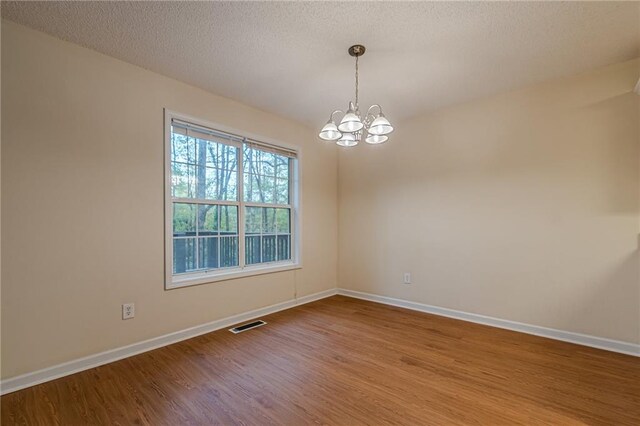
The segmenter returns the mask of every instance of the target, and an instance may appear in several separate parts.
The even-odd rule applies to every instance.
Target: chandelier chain
[[[359,110],[358,89],[359,78],[358,67],[358,62],[359,58],[360,57],[356,56],[355,75],[355,100],[356,110]]]

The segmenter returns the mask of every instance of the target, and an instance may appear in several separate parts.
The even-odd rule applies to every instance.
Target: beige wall
[[[293,298],[296,290],[299,297],[336,287],[337,201],[337,150],[317,142],[315,131],[274,115],[269,114],[15,24],[3,20],[2,25],[2,283],[2,378],[6,378]],[[303,269],[168,291],[163,290],[163,112],[165,108],[299,146],[302,152]],[[136,319],[121,321],[120,304],[132,301],[136,303]]]
[[[235,314],[337,286],[570,331],[640,343],[640,263],[638,258],[640,151],[639,98],[629,93],[640,75],[640,60],[446,109],[400,124],[390,143],[341,151],[338,168],[335,146],[317,141],[315,130],[2,20],[2,292],[2,379]],[[163,291],[163,113],[166,108],[302,147],[303,269],[169,291]],[[135,301],[136,319],[121,321],[120,304]],[[402,272],[413,273],[413,285],[402,285]]]
[[[352,289],[521,322],[631,342],[640,342],[640,292],[638,238],[639,197],[639,140],[638,113],[640,98],[631,92],[640,74],[638,59],[577,76],[543,84],[439,111],[398,125],[390,143],[376,147],[364,146],[339,152],[339,287]],[[401,284],[404,271],[413,273],[413,285]]]

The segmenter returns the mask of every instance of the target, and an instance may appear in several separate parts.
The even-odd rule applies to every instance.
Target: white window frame
[[[262,136],[239,130],[217,123],[207,121],[165,109],[164,114],[164,178],[165,230],[164,234],[165,242],[165,286],[166,290],[258,275],[292,270],[302,268],[302,242],[300,178],[301,150],[297,147],[291,146]],[[245,251],[245,220],[244,207],[262,206],[267,207],[284,207],[281,205],[244,202],[243,197],[244,182],[243,175],[243,160],[238,161],[238,202],[228,202],[211,200],[211,204],[227,204],[238,205],[238,267],[218,269],[173,275],[173,201],[171,189],[171,124],[173,119],[216,130],[285,149],[296,152],[296,157],[292,163],[290,171],[290,206],[290,225],[291,241],[290,245],[291,259],[287,261],[282,261],[249,265],[244,265]],[[240,147],[239,158],[243,159],[243,147]]]

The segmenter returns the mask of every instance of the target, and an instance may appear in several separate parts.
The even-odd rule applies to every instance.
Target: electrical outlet
[[[404,284],[411,284],[411,273],[407,272],[405,272],[404,275]]]
[[[127,303],[122,305],[122,319],[124,320],[134,318],[135,314],[135,304],[133,303]]]

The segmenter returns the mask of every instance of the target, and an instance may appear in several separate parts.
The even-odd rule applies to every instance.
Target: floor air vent
[[[240,326],[229,329],[232,333],[236,334],[258,327],[267,324],[266,322],[261,320],[257,320]]]

